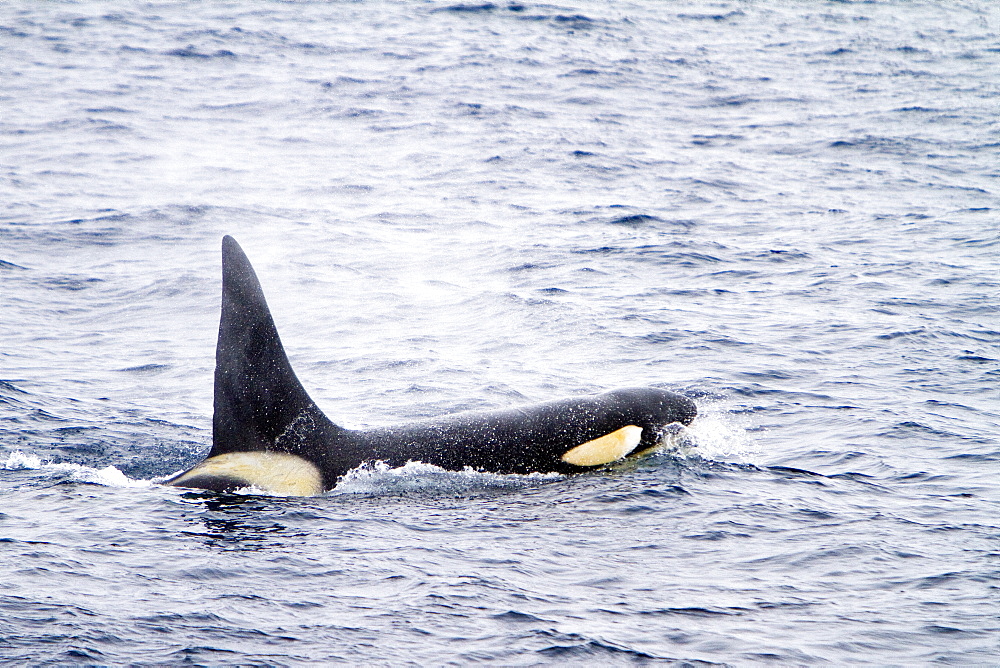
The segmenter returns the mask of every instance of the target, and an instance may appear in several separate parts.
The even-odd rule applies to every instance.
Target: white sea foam
[[[131,479],[114,466],[108,466],[100,469],[78,464],[61,462],[57,463],[44,461],[37,455],[20,451],[13,451],[0,464],[0,468],[7,470],[39,470],[56,474],[67,474],[71,481],[95,484],[111,487],[149,487],[155,483],[151,480],[139,480]]]
[[[761,447],[749,430],[750,425],[745,417],[728,412],[719,404],[699,404],[700,413],[692,425],[684,428],[675,438],[682,444],[678,454],[694,454],[705,459],[743,463],[757,463],[762,453]]]
[[[430,492],[436,494],[461,494],[492,489],[518,489],[535,486],[541,483],[561,479],[562,475],[556,473],[500,474],[476,471],[468,467],[462,471],[449,471],[434,465],[411,460],[401,467],[392,467],[381,461],[373,463],[367,463],[353,469],[344,476],[334,490],[333,494],[404,494],[416,492]]]
[[[24,453],[20,451],[15,451],[9,454],[7,458],[0,467],[6,470],[14,470],[37,469],[43,466],[41,459],[36,455]]]

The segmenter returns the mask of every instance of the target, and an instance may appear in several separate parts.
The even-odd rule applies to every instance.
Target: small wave
[[[5,460],[0,461],[0,470],[38,470],[66,476],[69,481],[96,484],[109,487],[150,487],[154,484],[154,480],[139,480],[131,479],[113,465],[100,469],[72,463],[58,463],[46,462],[36,455],[19,451],[14,451],[9,454]]]
[[[151,363],[147,364],[118,369],[119,372],[136,373],[143,373],[158,372],[171,367],[167,364],[159,364]]]
[[[663,222],[663,218],[650,214],[637,213],[639,214],[633,214],[621,216],[608,221],[610,224],[630,226],[638,226],[651,223]]]
[[[27,268],[8,261],[0,260],[0,269],[6,269],[27,270]]]
[[[483,3],[481,4],[457,4],[432,10],[433,11],[438,12],[442,11],[456,13],[468,13],[491,12],[499,8],[495,3]]]
[[[164,55],[193,59],[198,59],[205,60],[215,58],[237,58],[236,54],[231,51],[223,49],[218,50],[213,53],[202,52],[197,50],[193,45],[189,45],[183,48],[178,48],[166,51]]]

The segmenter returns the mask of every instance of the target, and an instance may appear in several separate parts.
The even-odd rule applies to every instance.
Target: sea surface
[[[990,0],[821,0],[281,2],[13,2],[0,6],[0,661],[12,664],[253,665],[356,664],[997,665],[1000,647],[1000,5]],[[509,407],[627,386],[656,385],[695,398],[701,416],[658,453],[580,476],[451,473],[416,462],[394,470],[374,462],[349,473],[331,493],[311,498],[205,493],[161,486],[166,476],[199,462],[211,445],[212,379],[220,297],[220,240],[234,234],[255,265],[294,368],[321,408],[345,427],[383,426],[462,410]]]

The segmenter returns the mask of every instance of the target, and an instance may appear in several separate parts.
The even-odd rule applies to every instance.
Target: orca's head
[[[632,415],[645,426],[661,427],[673,423],[678,423],[689,426],[698,414],[697,408],[693,400],[680,394],[656,388],[642,387],[615,390],[607,393],[625,411]]]

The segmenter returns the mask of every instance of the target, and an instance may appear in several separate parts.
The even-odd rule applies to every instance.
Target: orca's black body
[[[403,426],[361,431],[344,429],[329,420],[307,394],[290,366],[253,268],[237,242],[227,235],[223,240],[223,286],[222,311],[216,355],[213,431],[213,446],[204,462],[166,482],[173,485],[222,491],[255,485],[276,493],[313,494],[332,489],[343,474],[365,462],[381,461],[396,467],[415,460],[452,470],[474,469],[499,473],[580,472],[656,446],[670,423],[690,424],[697,412],[691,399],[655,388],[622,389],[590,397],[566,399],[514,409],[459,414]]]

